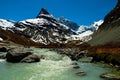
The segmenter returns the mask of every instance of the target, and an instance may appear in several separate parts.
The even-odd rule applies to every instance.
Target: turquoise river
[[[44,55],[45,57],[45,59],[41,59],[41,61],[37,63],[9,63],[4,60],[1,59],[0,62],[0,80],[105,80],[99,77],[101,74],[110,72],[110,70],[106,67],[103,66],[99,64],[89,63],[76,62],[81,67],[78,69],[74,69],[72,64],[75,63],[75,61],[71,61],[68,57],[64,55],[60,55],[55,52],[51,51],[48,49],[39,49],[35,48],[33,52],[38,53],[36,54]],[[86,72],[86,75],[82,76],[77,76],[75,73],[79,72],[82,71]]]

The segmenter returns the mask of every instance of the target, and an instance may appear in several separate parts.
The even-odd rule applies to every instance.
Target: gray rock
[[[7,48],[3,47],[1,47],[0,50],[0,52],[7,52]]]
[[[102,78],[104,78],[108,80],[120,80],[120,76],[119,76],[112,74],[103,74],[99,76]]]
[[[22,59],[20,62],[31,63],[35,62],[39,62],[40,60],[41,59],[37,56],[39,55],[33,54],[31,55],[30,55]]]
[[[7,52],[6,56],[6,60],[9,62],[13,62],[14,63],[19,62],[26,57],[33,54],[32,52],[26,52],[28,51],[22,48],[14,48],[16,49],[12,49]]]
[[[74,68],[72,69],[79,69],[81,67],[77,65],[72,67]]]
[[[82,71],[80,72],[75,73],[75,75],[79,76],[83,76],[87,75],[87,73]]]

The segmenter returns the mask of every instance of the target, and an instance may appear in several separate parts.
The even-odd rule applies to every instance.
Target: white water
[[[2,60],[0,60],[0,80],[104,80],[100,78],[99,79],[99,75],[103,73],[107,72],[107,69],[102,67],[102,66],[96,64],[90,63],[84,63],[76,62],[79,64],[80,68],[81,69],[75,69],[71,68],[73,67],[72,63],[74,63],[74,62],[70,60],[67,56],[57,54],[56,52],[50,51],[47,49],[34,49],[34,52],[38,54],[46,56],[45,57],[45,59],[42,59],[41,62],[35,63],[7,63],[6,61]],[[87,75],[83,76],[78,76],[74,74],[77,72],[81,72],[79,71],[83,71],[87,73]]]

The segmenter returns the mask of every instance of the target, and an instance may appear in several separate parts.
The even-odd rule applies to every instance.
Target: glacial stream
[[[60,55],[55,52],[51,51],[48,49],[34,49],[33,53],[34,52],[38,54],[45,56],[45,59],[42,59],[40,62],[36,63],[8,63],[4,60],[0,60],[0,80],[105,80],[99,77],[102,73],[106,73],[110,71],[106,68],[100,65],[91,63],[87,63],[77,62],[80,67],[79,69],[74,69],[73,67],[74,65],[72,64],[76,62],[70,60],[70,58],[68,58],[68,57],[64,55]],[[87,74],[83,76],[79,76],[74,73],[81,72],[79,71],[83,71]]]

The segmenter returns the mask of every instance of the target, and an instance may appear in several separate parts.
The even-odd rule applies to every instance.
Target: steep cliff
[[[104,22],[95,33],[94,32],[93,38],[90,42],[89,40],[89,44],[94,45],[102,45],[107,44],[113,42],[111,43],[115,43],[120,42],[120,0],[118,0],[118,2],[114,9],[112,10],[105,16],[104,21]]]

